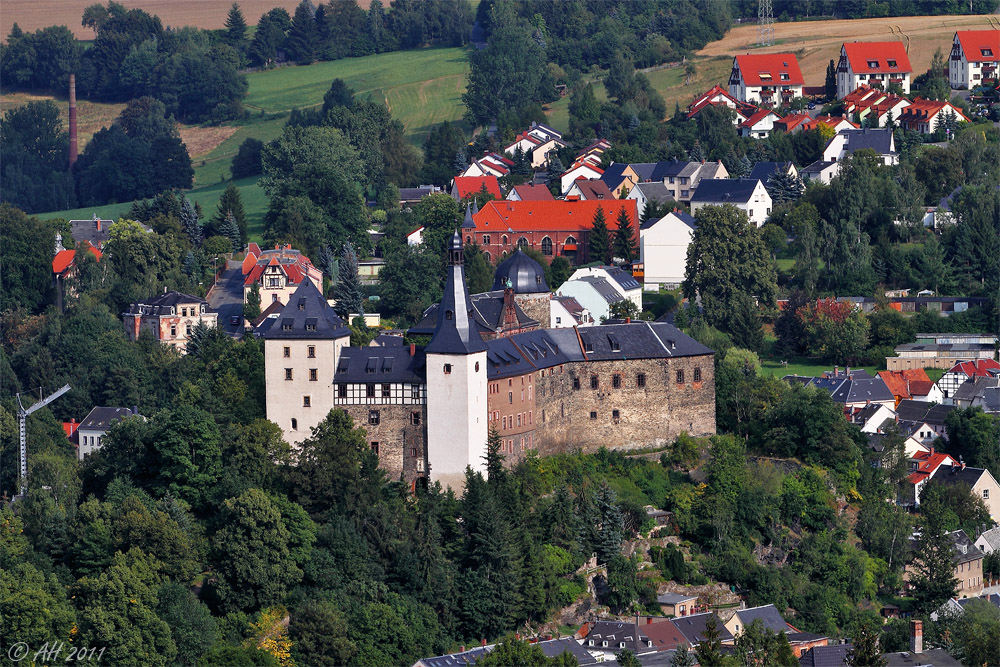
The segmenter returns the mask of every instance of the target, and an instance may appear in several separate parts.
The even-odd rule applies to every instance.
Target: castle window
[[[472,239],[471,236],[467,236],[466,239],[466,244],[470,244],[472,243]]]
[[[286,359],[290,357],[290,347],[286,346],[283,349],[283,355]]]
[[[377,457],[379,454],[379,442],[375,441],[374,441],[370,443],[370,447],[371,449],[375,454]]]
[[[413,425],[420,425],[421,419],[421,412],[411,412],[410,423]]]
[[[317,381],[318,379],[318,369],[312,368],[314,369],[309,369],[309,380],[312,381]]]
[[[564,245],[574,245],[577,243],[576,238],[572,236],[568,236],[564,241]]]
[[[482,237],[482,244],[485,245],[489,245],[490,243],[490,235],[485,233]]]
[[[381,384],[381,398],[391,398],[391,384]]]
[[[612,380],[613,378],[613,388],[617,389],[621,387],[622,382],[622,378],[620,374],[614,374]]]
[[[696,367],[693,372],[693,381],[696,382],[701,382],[702,379],[700,367]]]
[[[286,368],[285,371],[285,380],[292,380],[293,378],[293,372],[291,368]]]
[[[375,398],[375,385],[372,383],[368,383],[366,386],[366,398]]]
[[[638,388],[644,388],[646,385],[646,377],[644,373],[638,373],[636,377],[636,384]]]
[[[507,235],[503,235],[501,239],[501,243],[505,246],[509,243],[509,240]]]
[[[380,425],[380,410],[370,410],[369,412],[368,421],[369,425]]]
[[[311,407],[311,397],[307,395],[303,397],[303,407]]]
[[[524,248],[528,247],[529,244],[527,238],[522,236],[517,241],[517,246],[520,248]]]
[[[419,385],[411,385],[411,399],[420,399],[420,389]]]
[[[511,404],[512,404],[513,400],[513,392],[508,392],[508,403]]]
[[[590,419],[592,420],[596,420],[597,418],[597,412],[595,411],[591,411],[590,414]]]
[[[676,371],[676,383],[679,384],[684,384],[684,371],[685,370],[681,369]]]
[[[573,377],[573,389],[578,391],[581,387],[580,379],[577,377]]]
[[[308,358],[315,358],[315,346],[308,346],[308,355],[307,353]]]
[[[595,390],[599,388],[599,380],[597,375],[591,375],[590,382],[590,388]]]
[[[291,422],[291,430],[297,430],[297,419],[292,417]]]
[[[553,246],[552,242],[550,238],[546,236],[542,239],[541,244],[541,251],[543,255],[549,256],[553,254]]]
[[[452,365],[450,364],[444,364],[443,369],[444,374],[451,374],[452,370]]]
[[[343,383],[337,384],[337,390],[338,398],[346,398],[347,394],[347,384]]]
[[[616,409],[612,411],[612,418],[614,423],[619,423],[620,421],[620,411]]]

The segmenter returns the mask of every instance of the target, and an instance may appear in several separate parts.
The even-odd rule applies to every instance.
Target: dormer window
[[[305,299],[299,299],[298,304],[298,310],[303,311],[305,310]]]
[[[890,68],[894,68],[898,67],[897,62],[896,60],[890,59],[887,61],[889,69]]]
[[[991,48],[981,48],[981,55],[984,57],[991,57],[993,56],[993,52]]]
[[[759,73],[759,78],[763,81],[771,81],[772,79],[772,75],[768,72],[763,72]]]
[[[452,321],[454,313],[450,310],[446,310],[445,313],[445,319],[448,321]]]
[[[787,81],[791,79],[788,74],[786,73],[781,73],[779,78],[783,81]]]
[[[877,69],[878,67],[878,61],[876,60],[870,60],[866,62],[869,69]]]

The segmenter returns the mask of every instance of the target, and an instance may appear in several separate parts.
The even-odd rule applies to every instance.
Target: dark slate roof
[[[960,464],[956,466],[949,466],[941,465],[935,474],[930,480],[931,483],[942,484],[953,486],[960,484],[964,484],[970,487],[974,486],[987,471],[983,468],[963,467]]]
[[[709,612],[672,619],[670,620],[684,635],[691,646],[700,643],[704,638],[704,634],[708,618],[714,614]],[[725,627],[722,621],[716,617],[716,622],[720,640],[723,641],[734,639],[733,635]]]
[[[653,180],[653,175],[659,163],[631,163],[629,164],[636,173],[640,180],[640,182]]]
[[[644,654],[637,656],[639,662],[642,667],[669,667],[672,663],[677,650],[672,649]]]
[[[380,333],[371,341],[370,345],[380,347],[405,347],[405,340],[401,334]]]
[[[564,653],[569,653],[576,658],[577,663],[582,666],[596,663],[596,659],[575,640],[569,637],[538,642],[537,646],[542,649],[543,653],[550,658],[558,657]]]
[[[701,179],[691,198],[692,203],[745,203],[749,201],[759,181],[755,179]]]
[[[349,329],[308,278],[303,278],[300,285],[291,296],[279,315],[264,334],[264,339],[332,339],[350,336]]]
[[[137,409],[122,408],[116,407],[94,407],[86,417],[79,425],[79,429],[92,430],[106,430],[110,428],[113,422],[122,419],[138,414]]]
[[[818,641],[825,639],[827,639],[826,635],[822,635],[808,632],[787,632],[786,637],[790,643],[806,643]]]
[[[697,223],[694,217],[683,211],[674,211],[659,219],[652,219],[652,218],[641,224],[641,229],[648,229],[668,216],[672,215],[680,220],[692,229],[697,229]]]
[[[610,283],[606,278],[594,276],[585,276],[575,279],[579,281],[589,283],[607,303],[612,304],[621,301],[625,299]]]
[[[672,192],[660,181],[648,182],[650,183],[643,182],[636,185],[646,199],[659,203],[664,203],[669,201],[673,201]]]
[[[850,644],[835,645],[815,647],[802,655],[799,660],[799,667],[842,667],[846,664],[845,660],[848,652],[852,647],[851,643]]]
[[[953,399],[958,400],[966,400],[970,401],[984,394],[985,389],[1000,386],[1000,378],[992,377],[981,377],[973,379],[967,380],[954,392]]]
[[[449,253],[452,258],[449,267],[443,296],[438,311],[438,321],[432,338],[426,349],[427,353],[456,354],[470,354],[487,350],[474,322],[473,307],[467,288],[462,260],[463,248],[461,238],[456,231],[453,235],[449,245]]]
[[[818,160],[805,167],[800,171],[800,175],[806,174],[819,173],[834,164],[835,164],[835,161],[830,161]]]
[[[430,195],[435,191],[433,186],[420,186],[422,187],[410,188],[399,188],[399,197],[402,202],[408,202],[418,201],[424,197]]]
[[[583,359],[579,342],[572,328],[557,330],[536,330],[487,341],[487,376],[490,380],[500,378],[517,376],[535,370],[556,366],[572,361],[578,361]],[[559,334],[567,331],[571,336]]]
[[[503,323],[503,291],[491,291],[470,296],[473,319],[476,329],[480,335],[486,333],[493,334]],[[432,335],[436,329],[438,318],[439,304],[434,304],[426,310],[422,319],[407,331],[411,334],[418,335]],[[540,324],[527,316],[515,301],[515,310],[520,328]]]
[[[873,418],[882,406],[881,404],[872,404],[864,407],[857,411],[853,416],[853,420],[855,424],[864,425],[872,418]]]
[[[962,529],[953,531],[948,534],[952,541],[954,548],[952,559],[956,565],[976,560],[983,558],[984,554],[974,543]],[[932,480],[936,478],[936,474]]]
[[[504,290],[508,278],[515,293],[521,294],[534,293],[542,293],[550,291],[544,277],[544,269],[540,264],[518,248],[513,254],[497,266],[492,290]]]
[[[648,645],[649,639],[642,630],[642,626],[638,626],[634,623],[628,623],[613,621],[598,621],[593,624],[584,640],[583,647],[590,648],[593,640],[593,648],[618,651],[622,648],[620,644],[625,643],[624,648],[637,654],[656,650]],[[601,646],[604,641],[609,642],[607,647]]]
[[[428,667],[462,667],[473,664],[485,655],[492,651],[493,646],[488,646],[484,647],[478,647],[462,652],[427,658],[423,658],[417,662]]]
[[[1000,412],[1000,388],[996,387],[988,388],[983,392],[984,411],[992,413],[996,413]]]
[[[131,304],[128,313],[150,315],[171,314],[170,308],[175,308],[181,304],[207,304],[208,302],[202,298],[186,294],[171,290],[145,300]]]
[[[866,401],[885,401],[894,400],[894,396],[879,376],[875,378],[853,378],[842,381],[839,386],[831,395],[832,400],[839,403],[856,403]]]
[[[697,164],[689,161],[683,161],[673,160],[671,161],[663,161],[656,163],[652,172],[651,180],[657,180],[661,181],[665,178],[672,176],[677,176],[686,171],[693,172]]]
[[[629,291],[641,289],[641,285],[634,277],[632,273],[619,267],[604,267],[609,276],[616,282],[623,291]]]
[[[906,399],[901,401],[896,409],[897,416],[900,420],[922,422],[938,426],[943,425],[948,414],[958,407],[953,405],[936,405],[931,403]]]
[[[790,162],[762,162],[755,163],[747,178],[752,179],[757,179],[766,184],[772,174],[778,170],[787,171]]]
[[[584,345],[584,350],[588,359],[595,360],[683,357],[713,354],[712,350],[691,338],[672,325],[665,323],[655,323],[642,321],[625,324],[606,325],[582,328],[578,330]]]
[[[892,134],[893,130],[889,128],[865,128],[861,129],[847,129],[839,132],[847,136],[845,151],[849,154],[855,151],[868,148],[872,149],[878,154],[892,154],[896,152],[891,150]]]
[[[995,606],[1000,607],[1000,594],[996,593],[990,593],[990,594],[975,598],[964,598],[956,601],[963,608],[974,600],[979,600],[984,601]]]
[[[888,653],[884,654],[886,661],[886,667],[961,667],[961,663],[941,649],[928,649],[919,654],[914,654],[910,652]]]
[[[334,383],[410,383],[421,384],[425,382],[425,369],[426,355],[422,349],[416,349],[415,353],[411,356],[409,347],[391,347],[370,346],[366,347],[346,347],[342,348],[333,380]]]
[[[762,606],[740,610],[736,612],[743,623],[744,628],[748,627],[754,620],[760,620],[764,627],[774,632],[783,633],[788,631],[789,627],[773,604],[770,604]]]

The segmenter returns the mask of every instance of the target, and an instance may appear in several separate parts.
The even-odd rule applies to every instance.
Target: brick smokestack
[[[69,161],[68,159],[69,168],[72,169],[77,160],[78,152],[77,119],[76,94],[75,81],[75,74],[69,74]]]
[[[923,652],[922,631],[922,620],[910,620],[910,627],[911,633],[910,640],[910,653],[919,654]]]

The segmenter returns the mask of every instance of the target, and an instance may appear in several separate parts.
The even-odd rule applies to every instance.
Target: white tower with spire
[[[426,349],[427,409],[427,455],[430,479],[459,491],[464,488],[464,475],[467,467],[484,472],[488,433],[487,414],[487,379],[486,346],[479,334],[472,313],[472,306],[465,280],[462,239],[456,231],[449,244],[449,268],[443,297],[438,310],[438,321],[432,338]]]

